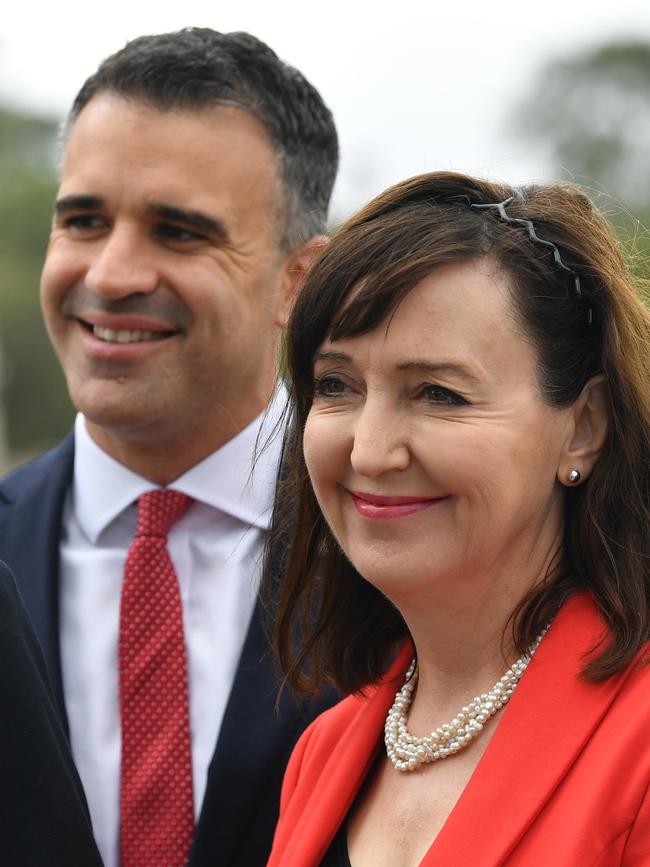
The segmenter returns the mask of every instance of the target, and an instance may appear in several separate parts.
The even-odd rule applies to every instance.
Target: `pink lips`
[[[426,497],[400,496],[388,497],[354,491],[349,492],[356,509],[361,516],[371,519],[390,519],[408,516],[427,508],[447,498],[443,497],[436,498]]]

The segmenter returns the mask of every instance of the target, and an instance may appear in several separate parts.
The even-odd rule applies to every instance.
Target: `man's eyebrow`
[[[156,203],[151,206],[150,210],[158,217],[172,222],[179,223],[202,232],[211,234],[223,241],[229,241],[229,236],[222,222],[211,217],[200,211],[178,207],[162,203]]]
[[[104,200],[100,197],[88,195],[69,195],[57,199],[54,209],[57,216],[62,216],[72,211],[88,211],[95,210],[104,206]]]
[[[425,373],[438,374],[450,373],[467,379],[475,383],[479,383],[479,377],[464,365],[451,361],[430,362],[425,360],[415,360],[402,363],[398,365],[398,369],[407,371],[410,370],[420,371]]]

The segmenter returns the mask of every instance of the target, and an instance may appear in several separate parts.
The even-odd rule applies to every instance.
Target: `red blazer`
[[[481,760],[448,819],[421,863],[422,867],[494,867],[505,864],[517,867],[650,867],[650,669],[641,656],[620,674],[595,685],[579,677],[584,655],[603,634],[603,624],[588,596],[582,595],[571,598],[560,611],[512,697]],[[384,720],[407,666],[410,649],[405,648],[384,681],[361,696],[351,696],[323,714],[306,730],[293,752],[284,780],[280,818],[268,867],[317,867],[350,808],[382,744]]]

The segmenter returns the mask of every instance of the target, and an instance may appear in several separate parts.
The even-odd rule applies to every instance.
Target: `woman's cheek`
[[[332,414],[313,412],[308,416],[304,431],[303,449],[305,461],[315,493],[325,511],[327,503],[336,487],[344,478],[346,462],[345,452],[346,450],[344,433],[341,429],[341,419]]]

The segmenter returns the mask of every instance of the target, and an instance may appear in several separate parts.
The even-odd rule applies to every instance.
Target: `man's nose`
[[[400,413],[385,406],[376,405],[371,401],[367,401],[364,407],[359,413],[356,420],[351,458],[352,468],[360,475],[368,477],[377,477],[388,472],[403,471],[409,467],[411,459],[407,420],[401,417]]]
[[[155,290],[159,282],[158,272],[153,259],[154,252],[146,238],[142,237],[135,228],[115,226],[108,236],[97,246],[85,277],[86,286],[97,294],[108,299],[115,299],[138,293],[148,294]]]

